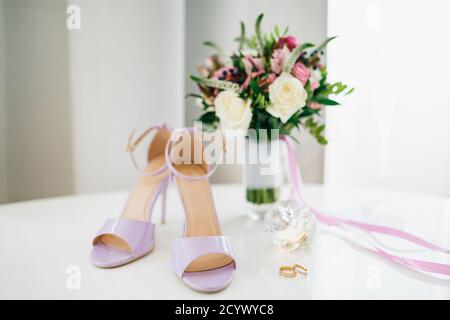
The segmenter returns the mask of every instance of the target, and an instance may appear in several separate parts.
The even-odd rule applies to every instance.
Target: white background
[[[66,9],[69,2],[58,0],[1,0],[0,25],[6,25],[0,40],[6,39],[0,51],[6,54],[6,71],[1,73],[7,79],[0,84],[7,89],[2,104],[2,131],[0,136],[6,136],[6,144],[0,144],[2,184],[7,180],[7,191],[0,189],[3,199],[14,201],[65,194],[89,192],[128,188],[136,174],[124,150],[127,137],[134,125],[142,129],[151,124],[165,121],[174,126],[182,126],[184,117],[182,79],[184,50],[183,45],[184,10],[181,1],[135,1],[79,0],[69,1],[81,7],[81,30],[68,31],[66,27]]]
[[[450,82],[449,78],[450,64],[450,44],[448,40],[450,1],[405,0],[387,1],[360,0],[340,1],[330,0],[328,7],[328,33],[342,36],[328,50],[329,73],[336,79],[349,79],[358,89],[344,101],[346,106],[336,110],[328,109],[327,118],[329,144],[326,150],[326,183],[342,186],[367,186],[417,191],[450,196]]]

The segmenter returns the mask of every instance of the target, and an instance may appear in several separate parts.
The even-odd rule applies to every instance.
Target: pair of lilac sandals
[[[192,289],[204,292],[215,292],[227,288],[234,275],[236,266],[229,238],[222,235],[214,207],[208,178],[212,175],[217,166],[210,168],[207,164],[180,163],[173,160],[173,150],[177,143],[184,139],[194,142],[197,133],[190,129],[182,129],[172,133],[166,125],[158,125],[149,128],[133,142],[133,132],[129,139],[128,148],[134,164],[138,167],[133,154],[135,148],[151,131],[157,131],[148,147],[146,166],[141,172],[138,182],[130,195],[121,217],[107,220],[94,238],[91,259],[92,263],[97,267],[106,268],[118,267],[138,259],[151,252],[155,244],[155,224],[150,221],[156,200],[161,196],[163,205],[162,221],[164,222],[166,190],[169,182],[173,181],[179,192],[185,210],[185,227],[184,236],[173,241],[171,265],[177,276]]]

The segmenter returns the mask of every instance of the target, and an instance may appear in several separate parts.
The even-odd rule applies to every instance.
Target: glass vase
[[[247,213],[252,220],[262,220],[266,214],[280,199],[280,193],[284,178],[281,153],[280,142],[278,139],[268,140],[266,139],[246,138],[246,161],[243,170],[243,179],[246,195]]]

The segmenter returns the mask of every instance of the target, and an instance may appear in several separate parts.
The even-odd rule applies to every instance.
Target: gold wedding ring
[[[279,270],[279,271],[280,276],[282,276],[286,278],[294,278],[301,274],[302,274],[306,275],[308,271],[305,267],[299,264],[295,264],[291,266],[281,266]]]

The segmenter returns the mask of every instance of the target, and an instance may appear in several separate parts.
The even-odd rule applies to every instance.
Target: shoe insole
[[[126,219],[142,221],[149,221],[149,208],[157,195],[156,191],[165,178],[167,178],[168,170],[164,170],[162,173],[152,176],[141,175],[138,180],[133,189],[122,212],[121,217]],[[131,252],[131,248],[120,238],[114,235],[107,234],[102,236],[100,240],[103,243],[111,247],[121,250]],[[158,156],[154,157],[144,170],[144,173],[149,173],[154,172],[160,168],[165,164],[165,158],[163,154]]]
[[[185,237],[220,236],[221,232],[213,203],[213,199],[210,188],[209,181],[205,179],[194,181],[187,180],[182,178],[176,177],[176,182],[180,192],[186,213],[186,230]],[[223,267],[233,262],[233,259],[223,254],[209,254],[196,259],[186,268],[185,272],[194,272],[205,271]],[[175,165],[176,170],[186,176],[201,176],[205,175],[205,170],[199,165],[185,164]]]

